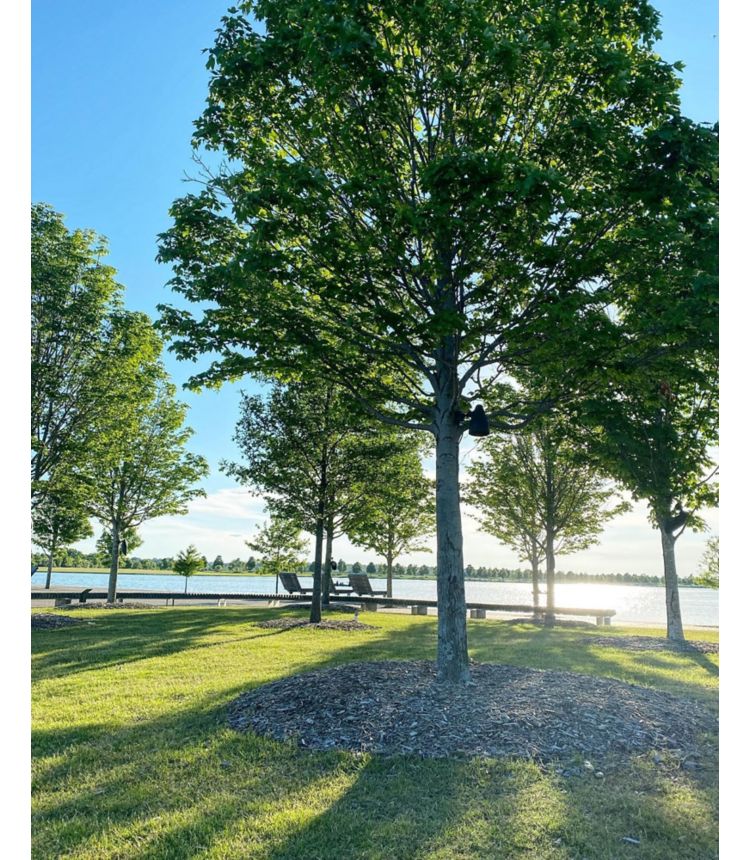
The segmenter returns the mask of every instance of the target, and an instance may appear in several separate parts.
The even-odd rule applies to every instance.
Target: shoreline
[[[555,585],[599,585],[644,587],[655,588],[662,587],[664,583],[623,582],[556,579]],[[174,576],[183,577],[171,570],[147,569],[120,569],[117,576]],[[195,577],[236,577],[243,578],[272,577],[272,574],[249,572],[229,572],[208,571],[194,574]],[[109,574],[109,568],[54,568],[51,573],[75,573],[83,575]],[[523,579],[498,579],[465,577],[464,582],[500,584],[531,584],[531,580]],[[437,582],[437,576],[393,576],[394,581],[414,581]],[[678,583],[681,589],[704,588],[692,583]],[[40,566],[35,573],[46,575],[46,569]],[[346,578],[348,573],[334,574],[334,578]],[[386,579],[378,574],[366,574],[375,579]],[[297,575],[305,577],[313,577],[311,572]]]

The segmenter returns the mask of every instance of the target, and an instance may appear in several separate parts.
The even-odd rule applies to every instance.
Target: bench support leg
[[[603,622],[605,626],[611,626],[611,617],[607,616],[603,618]]]
[[[411,615],[428,615],[428,607],[421,605],[413,605],[411,608]]]
[[[604,622],[604,620],[602,616],[596,616],[596,625],[598,626],[602,626]]]
[[[475,619],[486,619],[486,609],[469,609],[470,618]]]
[[[373,612],[378,612],[378,603],[372,603],[368,602],[363,604],[362,603],[364,611]]]

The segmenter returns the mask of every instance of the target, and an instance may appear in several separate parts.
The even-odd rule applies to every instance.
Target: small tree
[[[372,562],[367,563],[366,572],[369,575],[374,575],[377,571],[376,565]]]
[[[211,565],[212,570],[216,571],[223,570],[224,566],[223,559],[221,555],[217,555],[217,556],[214,560]]]
[[[86,491],[77,480],[71,478],[65,479],[58,473],[56,481],[47,487],[43,496],[32,512],[32,530],[33,542],[47,552],[47,571],[45,589],[50,589],[52,568],[56,551],[93,534],[82,496]]]
[[[419,454],[419,445],[412,444],[386,457],[379,463],[377,480],[371,483],[363,506],[356,517],[348,526],[347,535],[353,543],[376,552],[386,560],[387,597],[393,597],[393,563],[403,553],[425,550],[422,543],[425,536],[434,532],[434,489],[432,483],[424,476]]]
[[[120,418],[90,446],[87,478],[92,488],[92,496],[87,502],[88,513],[100,521],[112,537],[108,600],[115,601],[122,536],[149,519],[170,514],[185,513],[189,500],[206,493],[193,485],[209,473],[205,459],[183,450],[193,431],[182,426],[188,408],[176,400],[174,386],[168,383],[159,356],[161,345],[147,318],[141,314],[127,314],[121,320],[128,349],[128,362],[123,362],[118,383],[111,395],[114,404],[119,399]]]
[[[507,438],[492,437],[484,442],[481,457],[469,466],[470,481],[465,498],[480,511],[479,520],[483,529],[516,549],[523,558],[531,563],[534,607],[539,608],[539,559],[545,557],[547,594],[545,622],[554,624],[555,557],[584,549],[596,542],[606,522],[628,509],[629,505],[618,500],[613,489],[579,453],[577,446],[563,431],[562,422],[551,419],[539,420],[533,429]],[[615,498],[615,506],[605,507]]]
[[[275,576],[275,593],[278,593],[279,573],[289,571],[294,572],[304,567],[304,558],[302,554],[307,552],[308,546],[307,541],[301,536],[299,524],[291,520],[272,515],[268,522],[258,529],[253,539],[246,542],[249,548],[260,554],[262,574]]]
[[[713,536],[708,539],[706,549],[701,560],[701,566],[698,574],[694,580],[695,584],[705,587],[718,589],[719,585],[719,536]]]
[[[245,566],[245,570],[248,572],[253,572],[256,567],[256,562],[255,558],[251,556],[248,560]]]
[[[179,552],[173,564],[173,569],[177,574],[185,577],[185,593],[187,593],[188,578],[195,574],[203,568],[203,558],[198,552],[195,546],[191,544],[186,550]]]

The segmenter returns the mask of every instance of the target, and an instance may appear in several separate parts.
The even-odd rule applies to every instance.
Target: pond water
[[[616,609],[615,621],[666,624],[664,587],[602,584],[557,584],[556,603],[561,607]],[[260,576],[196,576],[190,578],[188,590],[193,593],[209,592],[230,593],[246,592],[272,594],[275,590],[275,578]],[[683,622],[687,626],[719,626],[719,605],[718,590],[686,587],[679,591]],[[504,604],[531,604],[531,583],[510,583],[466,581],[466,597],[468,601]],[[117,584],[124,589],[163,591],[183,591],[185,586],[185,578],[172,574],[154,574],[120,573]],[[394,597],[436,600],[436,580],[394,579]],[[53,571],[51,586],[106,587],[109,574]],[[44,585],[46,572],[38,570],[31,579],[33,585]],[[375,590],[385,589],[385,580],[372,576],[370,580]],[[312,587],[312,577],[299,576],[302,587]],[[337,579],[345,581],[345,575]]]

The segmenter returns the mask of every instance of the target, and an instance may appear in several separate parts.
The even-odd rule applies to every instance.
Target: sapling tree
[[[185,577],[185,593],[187,593],[188,579],[204,568],[204,559],[199,553],[195,546],[191,544],[187,549],[179,552],[173,563],[173,570],[179,575]]]
[[[628,2],[496,0],[353,4],[345,0],[263,0],[241,3],[226,16],[207,61],[211,76],[206,110],[197,123],[194,144],[226,155],[224,166],[204,175],[204,189],[174,202],[173,227],[161,237],[160,260],[174,265],[173,289],[198,308],[162,307],[163,326],[182,359],[213,353],[212,365],[191,380],[196,387],[260,371],[343,385],[382,421],[433,434],[436,448],[438,675],[442,681],[466,682],[468,669],[458,454],[467,408],[494,377],[512,376],[518,367],[566,351],[566,374],[555,385],[564,394],[595,363],[601,349],[587,312],[612,301],[619,263],[635,249],[619,239],[623,225],[657,222],[681,180],[696,128],[679,117],[676,70],[655,54],[659,15],[643,0]],[[511,395],[491,416],[495,427],[516,427],[530,412]]]
[[[535,609],[539,606],[538,584],[540,559],[545,559],[546,597],[545,623],[554,624],[556,557],[579,551],[597,542],[606,522],[628,509],[629,505],[618,498],[611,481],[605,480],[565,432],[560,419],[547,418],[536,422],[533,428],[508,438],[494,437],[483,442],[481,454],[469,467],[470,480],[464,497],[478,509],[482,529],[515,549],[532,564],[532,584]]]
[[[251,540],[245,541],[248,547],[259,554],[261,561],[261,570],[264,575],[276,576],[275,593],[278,593],[278,585],[279,573],[287,571],[295,572],[304,566],[304,558],[302,554],[307,552],[307,541],[302,537],[299,523],[276,516],[271,516],[268,522],[258,529]]]

